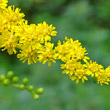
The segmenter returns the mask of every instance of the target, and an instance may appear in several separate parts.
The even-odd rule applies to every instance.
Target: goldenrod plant
[[[44,65],[47,61],[48,62],[48,66],[51,66],[51,62],[57,63],[56,62],[56,60],[61,60],[63,64],[61,64],[61,69],[64,69],[62,73],[64,74],[68,74],[71,80],[76,80],[76,84],[78,84],[81,79],[82,84],[83,82],[84,84],[86,80],[87,81],[89,76],[93,79],[95,79],[98,84],[102,85],[104,84],[109,85],[110,79],[110,66],[108,66],[105,70],[102,65],[92,61],[87,55],[88,54],[86,49],[82,47],[81,43],[77,40],[74,41],[72,38],[65,37],[65,42],[64,40],[62,44],[60,40],[59,40],[56,47],[55,45],[54,47],[54,43],[51,42],[51,37],[57,35],[57,31],[56,31],[54,26],[53,25],[49,25],[44,21],[43,23],[35,24],[28,24],[28,21],[24,19],[24,13],[20,13],[20,9],[19,8],[15,8],[15,6],[7,6],[8,0],[1,0],[0,3],[0,19],[1,17],[0,24],[0,47],[2,51],[7,50],[7,51],[9,55],[16,54],[17,54],[17,58],[19,58],[23,63],[27,61],[29,65],[35,63],[40,62]],[[2,81],[2,83],[8,85],[6,82],[11,82],[7,78],[6,79]],[[19,88],[23,89],[25,88],[25,84],[23,85],[19,85]],[[35,95],[36,99],[39,97]],[[41,88],[40,91],[44,91]],[[25,81],[27,79],[24,79],[24,83]]]

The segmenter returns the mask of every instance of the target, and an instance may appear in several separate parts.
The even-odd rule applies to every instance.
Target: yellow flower
[[[86,52],[85,48],[82,48],[81,44],[78,40],[74,41],[72,41],[74,40],[70,38],[69,40],[66,36],[65,39],[67,41],[63,41],[63,44],[61,44],[61,41],[58,41],[57,45],[59,46],[55,47],[55,50],[57,54],[56,53],[57,58],[62,60],[64,62],[68,61],[70,59],[75,59],[79,60],[83,59],[84,61],[90,59],[88,58],[90,57],[84,56],[88,54],[84,52]]]
[[[23,24],[25,25],[19,26],[18,25],[17,33],[19,37],[20,35],[19,44],[23,46],[28,46],[32,48],[33,49],[39,48],[38,47],[39,43],[40,45],[41,40],[42,39],[38,38],[38,34],[36,30],[36,25],[31,25],[33,24],[29,25]]]
[[[23,63],[27,61],[28,61],[28,64],[33,64],[33,61],[35,64],[38,60],[37,57],[38,59],[37,50],[33,50],[28,48],[23,48],[21,49],[19,54],[17,54],[17,58],[21,58],[19,59],[22,60]]]
[[[15,33],[14,34],[14,30],[8,31],[10,30],[6,30],[2,31],[2,34],[0,36],[0,40],[1,38],[0,43],[0,48],[3,48],[2,51],[7,50],[8,53],[11,54],[15,53],[16,55],[16,50],[18,39]]]
[[[40,55],[37,57],[39,57],[39,61],[43,63],[44,65],[47,61],[48,62],[48,66],[51,66],[51,61],[55,63],[56,63],[55,58],[55,53],[53,49],[54,44],[49,42],[46,42],[45,44],[45,48],[44,46],[43,50],[39,51]]]
[[[55,32],[55,27],[51,25],[50,26],[44,21],[43,23],[39,23],[36,28],[37,28],[37,31],[40,37],[44,37],[42,38],[46,41],[51,41],[51,36],[56,36],[57,32],[56,30]]]
[[[79,80],[81,80],[83,84],[85,81],[86,80],[88,80],[85,68],[85,65],[84,65],[80,63],[80,66],[79,64],[77,69],[76,67],[75,73],[73,75],[69,75],[71,80],[76,80],[76,84],[80,83],[79,82]]]
[[[21,18],[25,17],[24,16],[24,14],[22,13],[20,13],[20,9],[18,8],[14,9],[16,8],[13,6],[8,6],[8,7],[1,11],[0,12],[0,20],[1,18],[0,23],[0,32],[2,32],[2,30],[10,28],[14,26],[16,26],[21,25],[19,24],[25,20]]]
[[[80,62],[76,62],[78,61],[74,59],[70,60],[68,60],[65,64],[61,64],[61,69],[66,69],[61,73],[65,74],[64,73],[68,74],[73,75],[73,74],[78,67],[81,63]]]
[[[91,72],[91,74],[92,78],[95,74],[95,73],[100,72],[101,69],[102,71],[103,67],[103,66],[96,63],[96,60],[94,63],[91,59],[89,64],[89,62],[86,62],[87,67],[90,72]]]
[[[7,6],[9,7],[5,10],[4,15],[5,13],[4,19],[6,16],[7,22],[11,22],[14,23],[12,22],[17,23],[22,20],[23,17],[25,16],[24,13],[20,13],[20,9],[18,8],[15,9],[15,6]]]
[[[110,67],[108,67],[104,70],[100,70],[102,71],[96,73],[95,76],[97,80],[98,84],[104,85],[103,84],[109,85],[110,79]]]
[[[61,44],[61,41],[58,41],[57,45],[59,46],[55,47],[55,48],[57,59],[61,59],[63,61],[67,61],[68,58],[69,60],[70,56],[70,51],[71,51],[69,47],[69,44]]]
[[[1,33],[4,29],[5,28],[6,30],[7,26],[8,25],[5,25],[7,21],[6,20],[4,17],[2,12],[0,12],[0,31]]]
[[[9,0],[0,0],[0,8],[4,9],[7,5],[8,1]]]

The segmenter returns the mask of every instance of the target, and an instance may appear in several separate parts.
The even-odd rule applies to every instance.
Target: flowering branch
[[[110,67],[109,65],[106,69],[101,65],[100,65],[95,62],[94,62],[87,56],[86,49],[82,47],[81,43],[78,40],[74,41],[71,37],[70,39],[66,37],[65,38],[65,42],[64,40],[62,45],[61,42],[62,41],[58,41],[57,45],[55,48],[54,43],[51,43],[51,36],[55,36],[57,35],[57,31],[55,31],[55,27],[53,25],[49,25],[44,21],[43,23],[35,24],[28,24],[28,21],[23,18],[25,15],[22,13],[20,13],[20,9],[13,6],[10,6],[6,7],[7,5],[7,0],[1,0],[0,7],[0,19],[1,17],[0,26],[0,40],[0,47],[2,51],[7,50],[10,56],[12,54],[17,54],[17,58],[21,58],[20,59],[23,63],[27,61],[28,61],[28,64],[32,64],[38,62],[38,61],[44,64],[48,61],[48,66],[51,66],[51,62],[57,63],[56,62],[56,60],[60,60],[65,64],[61,64],[61,69],[64,69],[62,74],[68,74],[71,80],[76,80],[76,84],[78,84],[80,79],[81,80],[83,84],[86,80],[87,81],[89,76],[96,79],[97,83],[103,85],[103,84],[107,84],[108,85],[110,81]]]

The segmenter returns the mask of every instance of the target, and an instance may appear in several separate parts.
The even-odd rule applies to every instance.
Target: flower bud
[[[28,78],[24,78],[22,82],[23,82],[24,85],[27,85],[29,81]]]
[[[34,100],[39,100],[39,95],[38,95],[34,93],[32,96]]]
[[[8,79],[4,79],[2,83],[4,84],[2,85],[8,86],[10,84],[10,80]]]
[[[29,85],[27,89],[29,91],[33,91],[34,90],[34,86],[33,85]]]
[[[37,88],[35,92],[40,95],[41,94],[45,93],[44,92],[44,89],[42,88],[38,88],[38,90]]]
[[[8,79],[9,78],[12,78],[14,74],[13,71],[9,71],[7,74]]]
[[[26,89],[25,88],[25,85],[21,84],[21,86],[20,84],[18,88],[22,90]]]
[[[19,80],[20,79],[16,76],[14,76],[12,80],[13,83],[17,83]]]
[[[0,75],[0,81],[4,80],[6,77],[5,75]]]

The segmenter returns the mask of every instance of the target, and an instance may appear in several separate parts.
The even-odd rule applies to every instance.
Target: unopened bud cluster
[[[13,85],[12,86],[19,89],[20,90],[26,90],[30,92],[31,93],[34,100],[38,100],[39,99],[39,95],[43,94],[44,90],[43,88],[39,88],[35,89],[36,88],[32,85],[28,85],[29,81],[28,78],[23,78],[22,83],[21,84],[17,83],[19,82],[19,77],[14,75],[13,71],[9,71],[6,75],[4,74],[0,75],[0,84],[1,84],[5,86]]]

